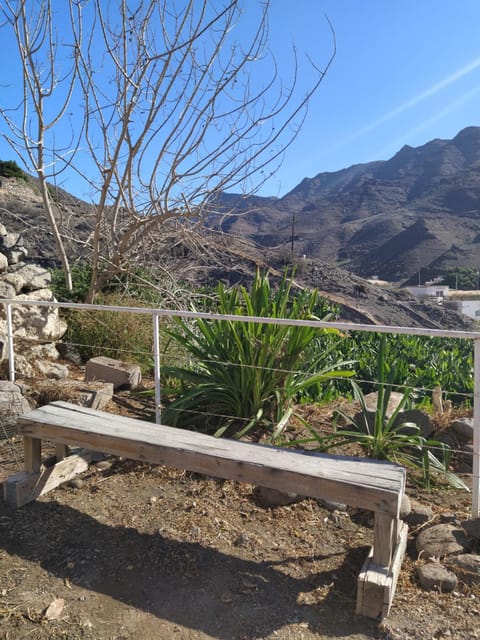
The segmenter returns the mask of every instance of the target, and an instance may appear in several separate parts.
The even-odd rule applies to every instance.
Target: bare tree
[[[37,136],[31,133],[31,122],[23,116],[24,127],[17,127],[18,112],[1,112],[23,145],[20,154],[25,151],[38,176],[45,176],[44,134],[69,113],[74,113],[68,147],[57,148],[51,137],[52,176],[65,169],[87,188],[95,205],[95,225],[91,240],[93,272],[89,295],[90,302],[110,278],[126,269],[132,257],[148,249],[156,232],[174,223],[200,220],[212,211],[216,194],[234,189],[251,194],[274,173],[301,127],[310,100],[320,84],[335,54],[335,38],[332,30],[332,52],[322,70],[309,60],[315,75],[309,89],[299,91],[299,66],[294,48],[290,70],[279,69],[268,47],[268,2],[249,3],[242,12],[241,0],[174,0],[68,0],[69,10],[55,13],[50,0],[3,0],[4,27],[13,27],[23,65],[26,90],[24,98],[37,121]],[[45,95],[48,80],[51,94],[59,93],[57,118],[46,121],[40,95]],[[69,68],[62,85],[59,60]],[[248,42],[241,24],[248,17]],[[241,43],[234,33],[237,29],[242,33]],[[42,75],[45,64],[49,67],[48,75]],[[28,17],[34,12],[36,23]]]
[[[9,108],[2,103],[0,112],[11,134],[3,133],[4,137],[30,171],[38,177],[44,209],[54,238],[59,258],[62,264],[68,289],[72,289],[70,264],[57,221],[55,206],[50,193],[48,180],[59,176],[73,158],[76,143],[80,136],[73,136],[50,149],[46,137],[55,138],[55,132],[62,120],[66,117],[77,79],[77,57],[74,49],[67,58],[57,45],[58,39],[52,14],[51,2],[12,2],[5,0],[0,4],[0,9],[5,20],[1,29],[10,28],[16,45],[21,75],[20,91],[13,98],[13,105]],[[56,160],[56,156],[62,157],[62,167]],[[76,20],[72,12],[71,23]],[[71,10],[76,8],[72,3]]]

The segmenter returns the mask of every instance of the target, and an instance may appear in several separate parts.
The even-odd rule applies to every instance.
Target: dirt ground
[[[16,511],[0,501],[0,639],[5,640],[64,638],[70,640],[208,640],[310,640],[341,638],[345,640],[384,639],[480,639],[480,588],[461,584],[453,594],[421,591],[416,582],[415,569],[418,559],[413,546],[414,530],[402,571],[390,617],[381,623],[354,615],[356,579],[372,541],[371,513],[352,509],[345,512],[329,511],[314,500],[273,508],[264,507],[255,487],[115,458],[103,470],[93,465],[84,475],[78,487],[64,486]],[[410,487],[409,494],[433,506],[436,520],[453,515],[460,519],[470,516],[471,494],[440,488],[426,493]],[[0,443],[0,482],[22,467],[21,441]]]

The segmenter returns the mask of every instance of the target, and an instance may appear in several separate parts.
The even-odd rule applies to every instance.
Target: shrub
[[[152,357],[153,329],[151,316],[147,315],[124,312],[94,310],[96,311],[75,310],[68,310],[67,319],[68,328],[64,340],[76,346],[84,360],[98,356],[105,356],[137,363],[141,366],[144,373],[152,369],[153,363]],[[116,297],[102,296],[98,303],[115,306],[119,303]],[[140,306],[137,301],[129,301],[135,306]]]
[[[11,177],[23,180],[26,180],[26,175],[24,171],[19,167],[15,161],[10,160],[6,161],[0,160],[0,176],[5,177]]]
[[[399,404],[393,413],[389,415],[388,408],[394,381],[396,377],[395,367],[389,366],[386,360],[386,336],[382,335],[376,361],[376,381],[378,385],[377,404],[374,412],[368,409],[364,395],[359,385],[352,381],[354,396],[361,408],[354,419],[342,410],[337,412],[347,423],[348,427],[336,428],[332,435],[323,436],[304,423],[312,436],[304,442],[315,442],[322,451],[345,444],[354,442],[362,446],[367,455],[373,458],[390,461],[420,471],[423,484],[429,488],[432,474],[441,475],[452,487],[468,489],[462,480],[448,470],[448,463],[450,456],[450,450],[444,443],[422,437],[419,427],[413,423],[402,423],[398,421],[399,413],[410,403],[411,395],[410,389],[405,390]],[[442,452],[440,458],[433,454],[435,450]]]
[[[310,349],[318,335],[327,333],[339,340],[339,331],[309,327],[227,320],[208,320],[200,318],[191,323],[177,319],[177,329],[167,332],[192,359],[191,364],[184,367],[172,366],[162,368],[163,376],[179,381],[180,394],[161,415],[167,424],[197,428],[220,435],[227,433],[239,438],[253,428],[265,429],[277,438],[293,411],[293,404],[302,392],[335,377],[350,376],[352,372],[341,369],[348,364],[324,358],[325,352]],[[298,293],[292,291],[292,283],[285,273],[276,291],[272,291],[267,275],[257,272],[250,293],[243,286],[228,291],[220,284],[217,291],[218,301],[216,310],[219,314],[265,318],[314,319],[316,309],[327,310],[316,292],[305,291]]]

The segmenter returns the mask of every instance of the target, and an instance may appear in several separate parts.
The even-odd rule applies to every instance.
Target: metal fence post
[[[155,390],[155,409],[156,423],[161,425],[161,392],[160,375],[161,371],[160,364],[160,345],[159,322],[159,314],[153,314],[153,334],[154,342],[153,346]]]
[[[473,439],[473,463],[472,486],[472,517],[479,517],[480,513],[480,422],[480,338],[474,338],[474,405],[473,424],[474,428]]]
[[[8,357],[9,365],[9,379],[11,382],[15,382],[15,372],[14,353],[13,334],[12,307],[11,303],[6,303],[7,339]]]

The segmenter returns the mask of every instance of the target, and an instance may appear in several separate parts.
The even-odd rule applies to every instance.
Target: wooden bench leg
[[[66,482],[88,469],[91,458],[91,452],[84,450],[79,450],[77,454],[66,455],[68,447],[61,445],[57,445],[56,450],[57,462],[48,467],[41,464],[41,441],[35,438],[25,437],[25,470],[13,475],[4,481],[4,501],[13,506],[20,507]]]
[[[406,524],[388,515],[376,513],[375,518],[374,544],[360,573],[357,584],[357,614],[375,618],[383,618],[388,615],[394,595],[399,574],[407,543],[408,528]]]
[[[57,462],[64,459],[65,458],[69,455],[69,447],[66,445],[62,443],[56,443],[56,458]]]
[[[40,472],[41,466],[41,441],[40,439],[27,436],[24,436],[24,468],[26,472],[36,473]]]

